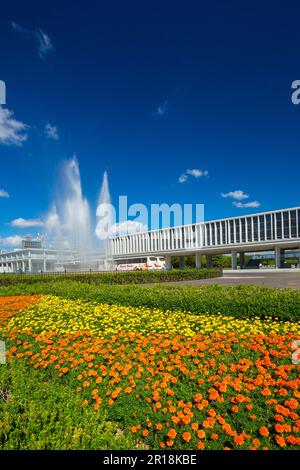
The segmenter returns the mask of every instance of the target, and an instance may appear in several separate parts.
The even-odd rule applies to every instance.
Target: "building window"
[[[253,239],[254,241],[258,241],[258,218],[259,217],[255,216],[253,218]]]
[[[241,242],[246,242],[246,236],[245,223],[245,219],[241,219]]]
[[[247,228],[248,242],[252,242],[253,241],[252,234],[252,222],[251,217],[248,217],[247,220]]]
[[[267,215],[266,216],[266,226],[267,240],[271,240],[273,237],[271,227],[272,229],[272,224],[271,217],[274,216],[269,214]]]
[[[296,238],[297,236],[297,223],[296,214],[296,210],[292,210],[290,213],[291,221],[291,236],[292,238]]]
[[[289,238],[289,215],[287,211],[285,212],[283,212],[284,229],[284,238]]]
[[[230,233],[230,243],[234,243],[234,224],[233,220],[231,220],[229,221]]]
[[[281,239],[282,237],[282,224],[281,213],[276,213],[276,224],[277,234],[277,238]]]
[[[264,216],[262,215],[263,216],[259,216],[260,230],[260,240],[265,240],[265,231]]]
[[[216,244],[215,229],[215,228],[214,224],[210,224],[210,226],[212,237],[211,244],[214,245]]]
[[[240,224],[239,220],[235,219],[237,220],[234,220],[235,227],[236,233],[236,242],[239,243],[240,243]]]

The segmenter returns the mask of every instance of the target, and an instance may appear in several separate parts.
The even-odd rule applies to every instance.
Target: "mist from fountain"
[[[82,269],[95,269],[95,262],[90,261],[96,258],[105,260],[108,256],[107,247],[107,243],[98,236],[97,229],[92,222],[90,206],[83,194],[79,166],[75,156],[64,163],[62,173],[62,182],[63,182],[57,202],[53,205],[46,219],[45,225],[47,238],[49,246],[61,250],[69,249],[75,251]],[[108,182],[108,176],[105,170],[97,208],[96,215],[100,221],[102,209],[111,203]]]

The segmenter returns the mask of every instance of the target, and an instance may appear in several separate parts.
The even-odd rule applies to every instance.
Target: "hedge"
[[[154,283],[178,281],[204,279],[218,277],[222,275],[222,269],[218,268],[212,268],[210,269],[205,268],[201,269],[167,270],[132,271],[124,272],[79,273],[51,273],[29,274],[0,274],[0,286],[12,285],[20,282],[28,284],[34,284],[40,282],[47,282],[69,280],[80,282],[96,284],[135,284]]]

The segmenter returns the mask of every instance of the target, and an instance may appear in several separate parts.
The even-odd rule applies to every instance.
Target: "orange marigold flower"
[[[277,433],[281,433],[284,432],[284,429],[282,425],[278,423],[276,424],[275,425],[275,430]]]
[[[201,430],[198,431],[197,434],[198,439],[204,439],[206,435],[205,431],[201,429]]]
[[[286,445],[285,439],[282,436],[276,435],[275,439],[277,443],[280,447],[285,447]]]
[[[252,442],[253,444],[257,449],[260,445],[260,443],[259,439],[255,438],[255,440],[254,438]]]
[[[182,439],[186,442],[189,442],[190,441],[192,437],[190,433],[188,432],[184,432],[182,435]]]
[[[241,436],[235,436],[234,439],[235,444],[239,446],[244,444],[245,441],[243,437]]]
[[[177,434],[177,433],[174,428],[173,428],[169,430],[167,435],[168,435],[169,438],[174,439],[175,439],[175,438]]]
[[[161,423],[157,423],[156,425],[156,429],[159,430],[161,430],[163,426],[162,425]]]
[[[216,433],[214,433],[210,436],[212,440],[218,440],[219,439],[219,435]]]
[[[200,440],[197,444],[198,449],[200,450],[204,450],[205,448],[205,444],[201,441]]]
[[[145,428],[142,432],[142,436],[145,437],[147,437],[149,433],[150,432],[146,429]]]
[[[266,426],[262,426],[261,428],[260,426],[259,432],[261,436],[266,437],[269,435],[269,431],[267,427]]]
[[[195,422],[191,424],[191,426],[192,430],[197,431],[199,426],[197,422]]]

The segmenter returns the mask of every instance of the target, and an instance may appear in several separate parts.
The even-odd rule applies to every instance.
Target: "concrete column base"
[[[171,256],[166,256],[165,259],[165,264],[166,270],[170,270],[172,269],[172,265]]]
[[[282,266],[281,255],[281,251],[280,247],[276,247],[275,250],[275,264],[277,269],[280,269]]]
[[[232,252],[232,270],[237,270],[237,254],[236,252]]]
[[[206,255],[206,264],[207,268],[211,268],[213,267],[212,262],[212,255]]]
[[[202,255],[200,254],[196,254],[195,258],[195,262],[196,268],[201,268],[202,266]]]
[[[239,255],[240,265],[240,269],[244,269],[245,265],[245,257],[244,253],[240,253]]]

